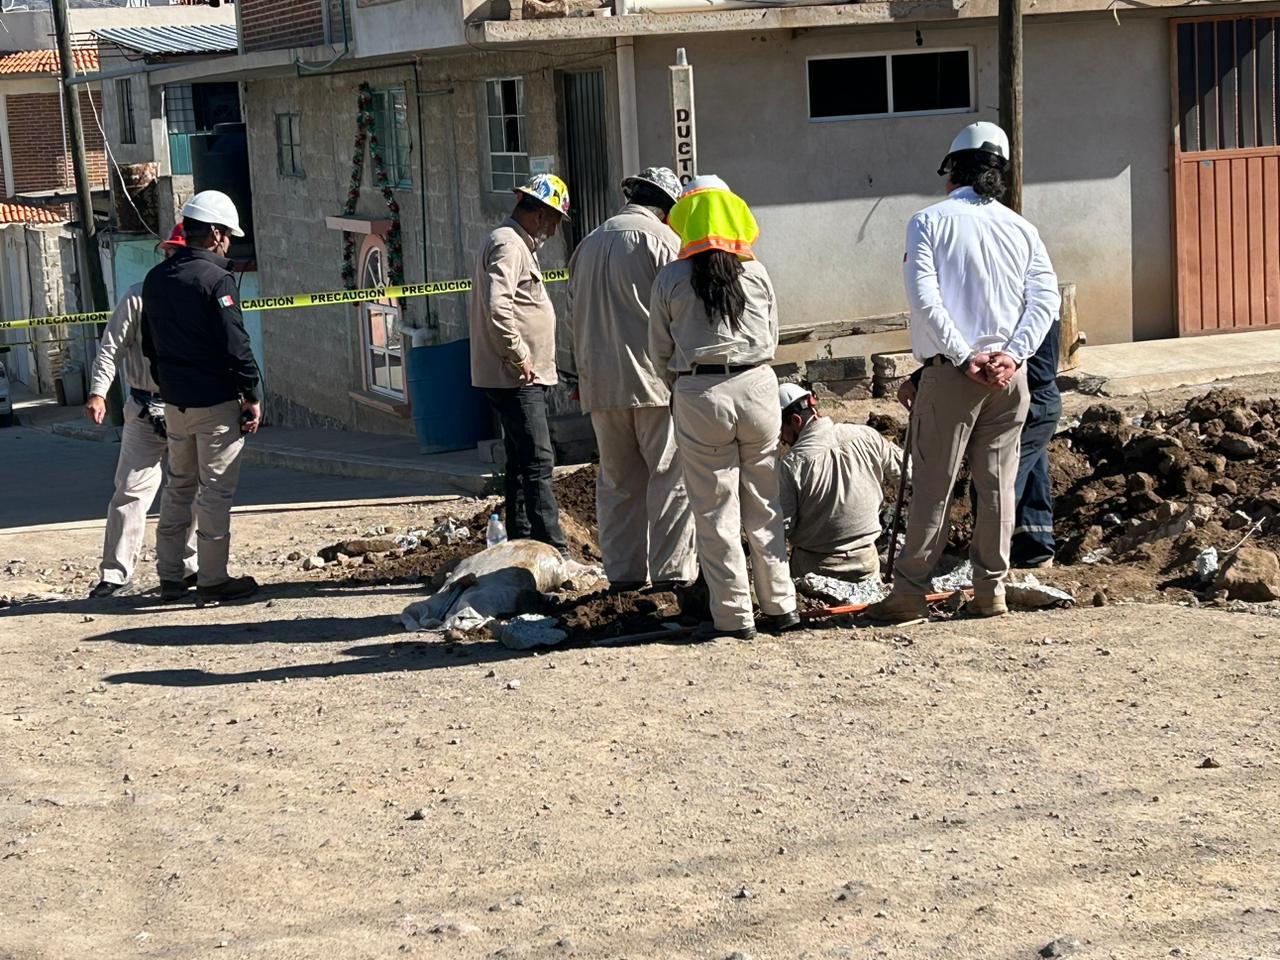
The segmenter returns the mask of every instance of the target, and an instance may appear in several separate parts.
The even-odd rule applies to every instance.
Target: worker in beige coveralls
[[[679,198],[682,186],[668,168],[649,168],[621,182],[627,204],[579,243],[570,262],[570,328],[582,410],[590,416],[601,458],[596,487],[599,540],[606,575],[614,591],[638,589],[650,584],[667,588],[693,581],[697,577],[694,525],[676,444],[667,382],[649,354],[649,296],[659,271],[678,256],[678,238],[666,224],[668,213]]]

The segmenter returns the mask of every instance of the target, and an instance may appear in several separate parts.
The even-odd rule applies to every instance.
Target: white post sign
[[[697,175],[694,92],[692,67],[688,64],[684,47],[677,51],[677,63],[670,67],[672,117],[673,121],[674,171],[683,186]]]

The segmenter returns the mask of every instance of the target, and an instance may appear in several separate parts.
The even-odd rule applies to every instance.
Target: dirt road
[[[562,650],[530,657],[489,644],[417,645],[392,619],[417,587],[346,587],[270,562],[285,544],[371,521],[408,522],[409,508],[262,517],[241,537],[250,571],[282,581],[254,604],[201,609],[73,601],[0,610],[0,958],[163,957],[379,958],[406,953],[429,957],[754,958],[918,957],[1029,958],[1054,939],[1077,940],[1076,957],[1262,957],[1280,954],[1280,779],[1276,704],[1280,698],[1280,623],[1272,619],[1166,606],[1124,605],[895,629],[830,629],[747,643]],[[66,530],[29,543],[28,564],[92,557],[97,533]]]

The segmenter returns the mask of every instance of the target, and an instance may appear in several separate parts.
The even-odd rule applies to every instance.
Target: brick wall
[[[14,183],[8,186],[11,193],[45,190],[74,186],[74,173],[69,151],[64,149],[64,139],[60,132],[62,125],[59,98],[57,93],[14,94],[7,97],[7,108]],[[90,178],[96,184],[107,184],[107,166],[101,133],[93,119],[93,112],[88,91],[80,91],[83,127]],[[95,91],[93,101],[101,115],[102,107],[100,97]]]
[[[240,22],[244,51],[269,50],[318,45],[325,42],[324,29],[323,0],[240,0]]]

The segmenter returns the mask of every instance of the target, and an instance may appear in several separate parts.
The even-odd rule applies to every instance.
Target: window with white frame
[[[490,163],[490,187],[493,192],[508,193],[525,182],[529,175],[529,158],[524,126],[523,80],[518,77],[486,80],[487,121]]]
[[[118,112],[120,135],[120,143],[125,144],[136,144],[136,132],[134,118],[134,109],[132,95],[132,83],[130,78],[118,78],[116,82],[116,95],[118,103]]]
[[[389,301],[361,304],[366,386],[370,391],[399,399],[404,397],[404,382],[402,338],[399,330],[400,310]],[[386,247],[380,242],[373,242],[367,249],[360,274],[360,286],[364,288],[388,286],[389,282]]]
[[[276,117],[276,131],[278,171],[281,176],[296,177],[303,177],[300,113],[278,113]]]
[[[807,60],[809,113],[810,120],[819,121],[969,112],[975,110],[972,53],[968,48],[906,52],[812,57]]]
[[[197,131],[192,84],[188,83],[165,84],[164,97],[167,127],[169,134],[189,134]]]
[[[389,183],[392,188],[406,189],[412,186],[410,171],[411,140],[409,134],[407,99],[405,88],[401,86],[373,91],[373,112],[376,132],[381,146]],[[372,177],[372,164],[369,165]]]

